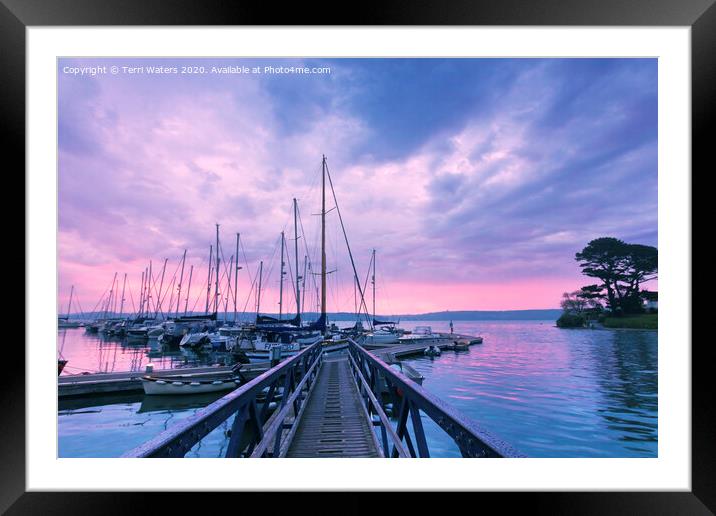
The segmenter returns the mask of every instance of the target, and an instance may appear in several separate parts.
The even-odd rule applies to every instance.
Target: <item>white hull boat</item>
[[[141,378],[144,391],[146,395],[174,395],[181,394],[183,395],[200,394],[234,389],[240,385],[240,379],[237,377],[231,377],[223,379],[176,378],[168,377],[159,377],[145,376]]]
[[[427,347],[433,346],[437,346],[454,343],[457,337],[449,334],[433,333],[431,327],[427,326],[417,326],[411,334],[400,337],[398,342],[401,344],[416,344],[418,343]]]
[[[375,331],[375,332],[367,334],[364,343],[368,345],[373,344],[396,344],[400,342],[399,335],[388,331]]]

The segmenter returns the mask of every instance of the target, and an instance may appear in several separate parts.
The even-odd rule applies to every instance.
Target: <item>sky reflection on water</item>
[[[656,457],[658,448],[657,333],[649,331],[614,331],[560,330],[551,321],[455,322],[455,332],[484,336],[484,343],[462,352],[445,352],[438,358],[417,357],[408,362],[425,376],[424,387],[472,418],[490,432],[530,457]],[[58,417],[60,457],[116,457],[142,443],[221,396],[214,394],[202,397],[172,397],[161,400],[139,394],[60,402]],[[145,345],[133,346],[84,335],[82,330],[68,330],[62,354],[77,368],[96,370],[104,363],[107,371],[141,370],[150,359],[158,368],[222,361],[220,354],[202,357],[184,353],[164,354]],[[450,439],[425,415],[423,420],[431,455],[437,457],[459,457],[459,452]],[[228,420],[199,443],[187,457],[216,457],[225,450]],[[448,322],[416,322],[401,324],[408,329],[421,324],[431,325],[434,330],[448,331]]]

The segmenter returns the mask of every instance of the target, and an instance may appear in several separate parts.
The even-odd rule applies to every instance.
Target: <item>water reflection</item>
[[[561,330],[550,324],[531,322],[475,322],[461,324],[460,332],[484,335],[484,344],[470,347],[468,354],[445,353],[437,359],[419,358],[409,362],[425,376],[424,387],[442,397],[528,456],[546,457],[654,457],[657,453],[657,384],[657,332],[630,331]],[[451,447],[448,439],[437,429],[431,437],[441,456],[460,456]]]
[[[559,330],[551,322],[511,321],[489,322],[455,323],[455,332],[484,336],[484,344],[472,346],[467,352],[445,352],[436,359],[421,357],[408,362],[426,377],[423,386],[474,419],[487,430],[530,457],[656,457],[658,445],[658,387],[657,332],[643,331]],[[214,393],[200,396],[118,396],[59,402],[59,456],[84,457],[116,457],[153,437],[226,393]],[[63,354],[74,368],[95,371],[142,370],[149,361],[162,368],[221,363],[229,358],[220,353],[196,354],[190,351],[160,349],[145,342],[137,344],[85,334],[81,329],[60,330],[60,344],[64,335]],[[229,419],[198,443],[187,457],[220,457],[228,441]],[[431,455],[437,457],[460,457],[458,449],[430,419],[423,418]],[[449,331],[448,322],[430,321],[411,325],[430,325],[436,330]]]
[[[234,361],[230,353],[220,352],[197,352],[183,348],[162,346],[154,339],[135,340],[87,333],[81,328],[58,329],[58,355],[69,360],[61,375],[80,374],[86,372],[94,373],[101,372],[143,371],[148,363],[152,363],[156,369],[168,369],[180,367],[191,367],[217,364],[226,365],[233,365]]]

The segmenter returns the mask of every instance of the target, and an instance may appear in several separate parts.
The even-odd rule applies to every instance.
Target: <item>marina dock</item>
[[[380,457],[379,447],[372,430],[370,422],[362,410],[359,394],[351,375],[348,359],[344,356],[324,360],[321,370],[311,397],[307,400],[304,414],[286,454],[287,457]]]
[[[134,371],[130,372],[102,373],[67,375],[58,377],[58,398],[89,396],[101,394],[122,394],[138,392],[143,392],[141,377],[149,373],[145,371]],[[206,366],[205,367],[181,368],[154,370],[151,374],[161,376],[183,376],[190,375],[194,376],[211,375],[230,372],[231,366]],[[243,365],[241,372],[247,380],[252,380],[270,368],[270,362],[258,362]]]
[[[365,348],[370,351],[385,362],[392,363],[398,362],[400,358],[404,358],[409,356],[422,355],[427,346],[423,343],[412,343],[408,344],[376,344],[366,345]],[[442,350],[451,349],[453,345],[450,341],[434,345]]]
[[[123,457],[183,457],[206,435],[227,420],[233,421],[225,457],[430,457],[430,451],[423,427],[423,417],[427,416],[451,437],[464,457],[521,457],[520,453],[392,367],[376,355],[350,340],[344,350],[335,346],[330,354],[319,344],[312,345],[189,417],[173,425],[153,439],[126,453]],[[401,353],[416,353],[416,343],[397,351]]]

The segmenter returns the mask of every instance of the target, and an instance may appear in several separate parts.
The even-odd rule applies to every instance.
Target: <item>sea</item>
[[[445,351],[438,357],[417,356],[405,361],[424,376],[423,387],[471,418],[481,427],[528,457],[621,458],[658,456],[658,360],[657,331],[557,328],[552,320],[453,321],[454,333],[482,336],[484,341],[466,351]],[[117,395],[58,401],[58,457],[117,457],[148,440],[224,395],[220,393],[197,396],[145,396],[141,394]],[[149,362],[157,369],[232,363],[225,353],[196,354],[188,351],[163,351],[144,342],[139,344],[87,334],[82,328],[58,330],[58,351],[68,362],[62,375],[89,372],[144,371]],[[460,453],[449,437],[430,418],[422,415],[431,457],[460,457]],[[221,457],[225,452],[230,424],[229,420],[210,433],[189,452],[186,457]],[[450,321],[406,321],[401,327],[431,326],[434,331],[449,331]]]

